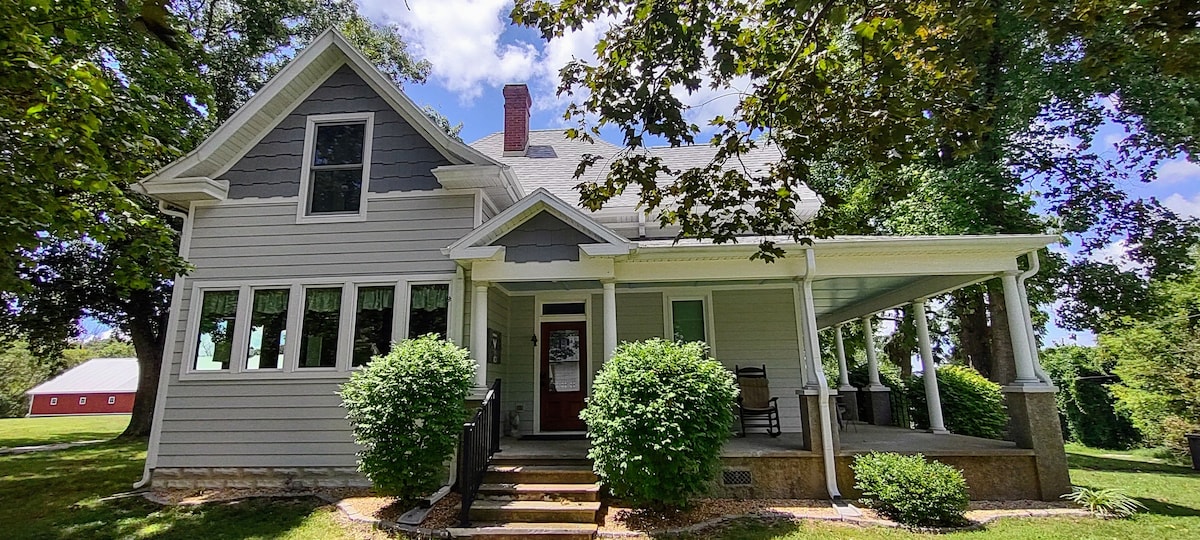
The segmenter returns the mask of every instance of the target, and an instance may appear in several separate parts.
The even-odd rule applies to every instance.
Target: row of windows
[[[109,396],[107,399],[107,405],[114,405],[116,401],[115,396]],[[51,397],[49,404],[52,406],[58,406],[58,397]],[[78,403],[80,405],[85,405],[87,401],[87,397],[80,397]]]
[[[412,338],[431,333],[446,335],[448,323],[449,285],[444,283],[412,284],[407,289],[407,332],[395,332],[397,285],[340,285],[215,289],[202,289],[192,369],[199,372],[230,371],[233,365],[246,372],[282,370],[289,360],[288,335],[298,336],[298,348],[290,353],[295,370],[338,367],[339,352],[343,340],[350,339],[350,367],[364,366],[375,356],[386,354],[393,341],[405,336]],[[245,333],[242,350],[236,350],[240,331]],[[344,299],[344,291],[352,291],[353,295],[348,301]],[[298,294],[302,302],[294,303],[293,295]]]

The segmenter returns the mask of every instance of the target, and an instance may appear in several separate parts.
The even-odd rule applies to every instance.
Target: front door
[[[541,324],[540,385],[540,427],[542,431],[584,431],[585,427],[579,415],[584,405],[587,377],[586,322],[546,322]]]

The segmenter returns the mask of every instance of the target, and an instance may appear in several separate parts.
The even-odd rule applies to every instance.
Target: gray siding
[[[336,391],[342,379],[245,380],[212,381],[178,380],[185,347],[188,314],[194,282],[395,275],[452,274],[456,265],[438,250],[473,229],[473,197],[468,196],[379,199],[369,201],[366,223],[296,224],[296,204],[233,205],[196,208],[189,258],[196,269],[184,282],[163,417],[158,463],[159,467],[255,467],[354,466],[356,448]]]
[[[746,289],[713,292],[713,304],[715,344],[714,356],[731,370],[736,366],[767,366],[771,395],[778,398],[783,431],[796,432],[800,430],[799,401],[795,391],[801,389],[800,354],[792,289]]]
[[[505,414],[520,407],[521,432],[532,433],[534,424],[534,401],[536,394],[534,379],[534,364],[535,346],[530,339],[535,333],[534,296],[513,296],[511,300],[510,336],[509,347],[504,361],[507,378],[505,382],[504,399],[503,405]]]
[[[598,241],[547,212],[543,212],[536,215],[494,242],[493,245],[501,245],[506,247],[505,261],[510,262],[546,262],[560,260],[579,261],[579,244],[597,243]]]
[[[230,181],[229,198],[298,196],[299,190],[306,122],[308,115],[367,112],[375,112],[374,134],[372,144],[370,192],[428,190],[440,187],[430,169],[450,163],[375,92],[348,66],[342,66],[270,132],[228,171],[218,179]]]

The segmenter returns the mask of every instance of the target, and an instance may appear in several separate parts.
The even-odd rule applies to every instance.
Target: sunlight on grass
[[[19,418],[0,419],[0,448],[96,440],[108,440],[120,434],[129,423],[129,415],[99,415],[95,416]]]

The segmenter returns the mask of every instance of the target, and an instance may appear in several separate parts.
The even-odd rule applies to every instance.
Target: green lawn
[[[97,416],[19,418],[0,419],[0,448],[34,445],[110,439],[122,432],[129,422],[129,415],[103,415]]]
[[[260,538],[340,540],[372,536],[371,530],[342,524],[331,507],[313,498],[259,500],[164,508],[137,497],[101,499],[127,490],[140,478],[145,454],[145,441],[113,441],[59,451],[0,456],[0,537],[19,539],[150,538],[209,539]],[[1180,466],[1164,463],[1139,453],[1098,450],[1072,445],[1068,449],[1074,483],[1091,487],[1120,487],[1150,509],[1130,520],[1104,521],[1093,519],[1004,519],[989,526],[986,531],[933,536],[879,528],[857,528],[821,523],[763,525],[755,522],[738,522],[718,533],[709,531],[694,538],[722,537],[732,540],[798,540],[802,538],[905,539],[917,538],[1022,539],[1069,539],[1074,540],[1142,538],[1163,539],[1200,538],[1200,475]],[[95,416],[87,419],[50,418],[0,422],[0,443],[6,446],[96,438],[121,431],[111,423],[106,433],[99,424],[88,426],[60,420],[97,420]],[[53,433],[54,427],[70,426],[70,433]],[[20,432],[7,431],[10,426],[19,426]]]

